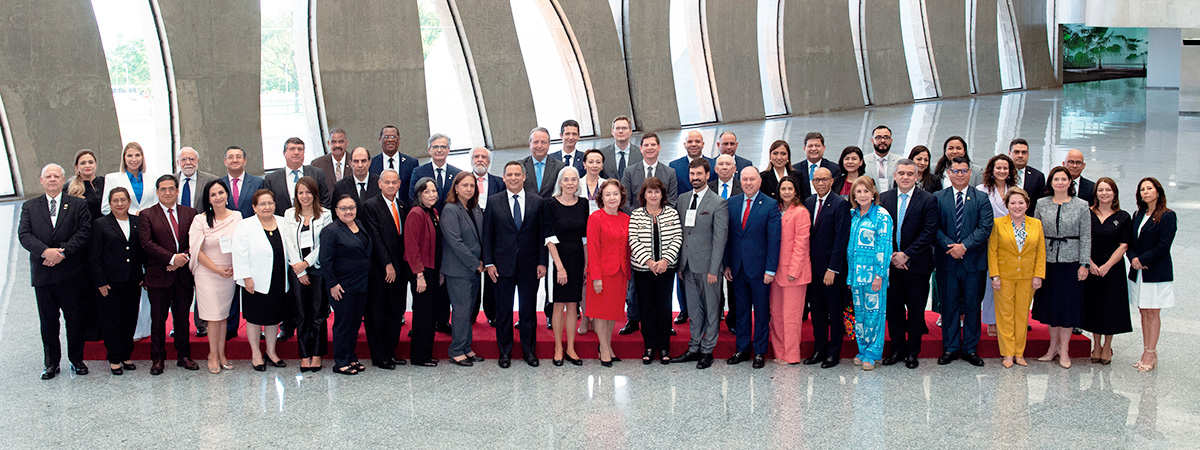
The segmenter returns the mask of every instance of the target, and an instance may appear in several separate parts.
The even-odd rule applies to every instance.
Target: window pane
[[[680,120],[683,125],[711,122],[716,121],[715,108],[709,79],[708,64],[701,32],[700,4],[698,0],[671,0],[669,10],[669,24],[670,48],[677,102]]]
[[[447,0],[419,0],[418,5],[421,26],[430,133],[442,133],[451,137],[452,146],[459,149],[485,145],[484,134],[474,91],[463,50]]]
[[[537,124],[550,130],[552,139],[559,138],[559,124],[568,119],[579,121],[581,137],[595,135],[590,104],[578,59],[557,12],[548,0],[511,0],[510,4],[533,98]]]
[[[1022,58],[1020,47],[1019,36],[1016,32],[1015,21],[1010,0],[998,0],[997,16],[999,61],[1002,85],[1002,89],[1019,89],[1023,87],[1024,81],[1023,67],[1021,62]]]
[[[0,196],[7,196],[16,194],[11,162],[12,156],[9,150],[11,148],[9,130],[10,130],[3,104],[3,100],[0,98]]]
[[[862,43],[862,37],[861,33],[864,13],[861,0],[848,0],[849,19],[855,56],[863,99],[865,105],[871,105],[870,92],[866,75]]]
[[[900,0],[900,18],[902,38],[910,81],[914,99],[922,99],[935,98],[939,96],[932,54],[929,45],[924,0]]]
[[[758,50],[762,90],[766,116],[774,115],[787,114],[787,110],[782,73],[783,67],[780,60],[780,31],[779,27],[781,0],[758,0],[757,18],[758,28]]]
[[[149,2],[130,0],[93,0],[92,4],[107,62],[121,137],[124,143],[137,142],[143,147],[147,173],[158,174],[171,172],[173,167],[173,146],[169,96],[165,68],[158,30]],[[119,171],[119,154],[101,155],[100,173]],[[95,149],[102,153],[109,149]]]
[[[308,0],[261,0],[261,37],[262,42],[261,61],[261,88],[260,97],[263,161],[264,168],[268,170],[285,166],[282,151],[284,141],[290,137],[300,137],[306,144],[306,161],[324,154],[313,87],[309,42]]]

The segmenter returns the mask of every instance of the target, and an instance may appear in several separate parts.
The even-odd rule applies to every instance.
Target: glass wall
[[[849,19],[855,56],[863,99],[865,105],[869,105],[872,103],[866,69],[862,33],[864,14],[862,0],[848,0]]]
[[[0,98],[0,196],[8,196],[16,194],[12,164],[15,159],[15,154],[9,150],[12,148],[11,137],[9,131],[9,126],[3,104],[3,100]]]
[[[784,81],[784,67],[781,60],[780,53],[781,30],[780,23],[783,4],[782,0],[758,0],[757,8],[758,40],[757,38],[761,83],[765,113],[768,116],[788,114],[786,102],[786,85]]]
[[[282,151],[284,141],[290,137],[299,137],[306,143],[307,161],[324,153],[312,77],[309,41],[309,4],[307,0],[261,0],[261,68],[260,97],[263,161],[264,169],[269,170],[285,166]]]
[[[702,15],[700,0],[671,0],[669,8],[669,29],[670,51],[680,120],[683,125],[713,122],[717,120],[709,73],[709,67],[702,28]]]
[[[998,0],[997,17],[997,27],[999,62],[1001,76],[1002,88],[1006,90],[1024,88],[1024,77],[1019,37],[1016,28],[1016,22],[1011,0]]]
[[[442,133],[451,137],[452,146],[456,149],[470,148],[485,145],[484,132],[472,81],[454,18],[447,0],[418,0],[422,38],[430,133]]]
[[[935,98],[939,96],[939,89],[936,77],[936,70],[932,50],[929,46],[928,27],[925,8],[925,2],[921,0],[901,0],[899,5],[901,30],[902,38],[911,87],[914,99],[924,99]]]
[[[591,104],[577,54],[557,11],[550,0],[511,0],[510,4],[532,94],[537,124],[551,130],[551,139],[558,139],[560,124],[567,119],[574,119],[580,123],[580,135],[585,137],[595,135]]]

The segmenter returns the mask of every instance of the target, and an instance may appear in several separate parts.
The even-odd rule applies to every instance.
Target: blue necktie
[[[184,206],[191,207],[192,197],[190,186],[190,178],[184,178],[184,185],[182,191],[182,203]]]
[[[519,201],[519,196],[515,194],[513,196],[513,219],[517,229],[520,230],[522,223],[522,218],[521,207]]]
[[[540,190],[542,186],[543,175],[544,169],[544,162],[536,162],[535,165],[536,181],[537,185],[537,189]]]
[[[298,182],[299,176],[299,170],[292,170],[291,173],[293,176],[293,183],[294,183]]]
[[[728,200],[728,183],[723,183],[722,186],[721,196],[725,199]]]
[[[810,183],[815,174],[815,170],[817,169],[818,165],[814,163],[810,163],[810,166],[809,177]]]
[[[571,161],[571,155],[564,155],[564,158],[565,166],[572,166]]]
[[[957,198],[955,206],[955,215],[956,237],[956,241],[961,242],[961,233],[963,225],[963,217],[964,209],[963,192],[957,193]]]
[[[900,196],[900,204],[898,210],[898,220],[895,232],[897,248],[901,246],[900,233],[905,217],[909,194],[903,192]]]

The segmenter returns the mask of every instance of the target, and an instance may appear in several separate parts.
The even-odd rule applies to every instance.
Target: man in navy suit
[[[489,277],[496,285],[496,328],[500,368],[509,368],[513,341],[512,311],[514,290],[519,297],[520,339],[524,360],[529,366],[538,367],[539,361],[535,354],[536,300],[539,279],[544,278],[547,270],[548,255],[544,240],[547,236],[544,220],[544,201],[541,196],[524,189],[526,175],[521,162],[511,161],[505,165],[504,179],[506,190],[490,196],[484,215],[482,247],[482,261]]]
[[[809,304],[815,344],[815,353],[801,362],[806,365],[820,364],[823,369],[837,366],[840,361],[841,347],[845,333],[842,320],[849,293],[845,278],[847,249],[850,229],[850,205],[839,195],[832,193],[833,174],[825,167],[814,170],[813,182],[815,193],[804,201],[813,221],[810,231],[810,259],[812,278],[806,289],[806,300]]]
[[[1016,179],[1015,185],[1024,188],[1031,200],[1027,210],[1033,211],[1039,198],[1045,196],[1046,188],[1045,175],[1034,167],[1028,166],[1029,158],[1029,144],[1024,138],[1015,138],[1010,143],[1009,157],[1013,160],[1013,164],[1015,168],[1014,175]]]
[[[400,138],[397,126],[387,125],[381,129],[379,138],[381,153],[372,158],[370,169],[371,174],[379,176],[384,169],[396,170],[400,177],[401,185],[399,190],[401,198],[407,201],[410,191],[409,182],[411,174],[418,166],[417,158],[403,153],[399,151]]]
[[[976,353],[981,327],[981,305],[986,281],[988,241],[993,223],[993,214],[987,195],[970,186],[971,168],[966,158],[956,157],[952,161],[949,173],[951,186],[935,194],[940,208],[940,223],[937,234],[938,245],[934,246],[939,290],[941,294],[942,335],[944,352],[938,360],[938,365],[945,365],[960,357],[974,366],[983,366],[984,362]],[[959,319],[963,317],[961,326]]]
[[[733,282],[739,314],[734,355],[727,360],[727,364],[737,364],[751,359],[753,349],[753,369],[762,368],[765,364],[765,354],[768,348],[769,310],[769,286],[774,278],[778,264],[781,235],[781,215],[777,201],[759,192],[761,180],[757,169],[750,165],[741,172],[741,185],[743,193],[729,199],[729,224],[725,258],[726,264],[724,272],[725,278]],[[751,322],[751,310],[753,314],[753,329]]]
[[[936,239],[940,211],[935,197],[923,189],[916,188],[917,175],[916,164],[911,160],[905,158],[898,161],[894,176],[897,187],[880,194],[881,203],[893,219],[895,227],[887,296],[887,328],[892,340],[891,355],[884,358],[881,362],[885,366],[904,361],[906,368],[917,369],[922,335],[927,332],[925,320],[925,307],[930,288],[929,278],[934,266],[932,247]]]
[[[424,177],[431,177],[437,186],[438,198],[435,208],[440,211],[444,204],[445,199],[450,189],[454,177],[462,170],[446,163],[450,148],[450,138],[440,133],[436,133],[429,138],[427,150],[431,158],[430,162],[419,166],[410,173],[407,193],[409,204],[413,204],[413,198],[415,194],[416,182]]]
[[[804,143],[805,160],[793,165],[794,172],[799,179],[800,186],[798,195],[806,199],[814,193],[812,178],[816,170],[823,167],[827,169],[835,178],[841,171],[837,164],[824,158],[826,148],[823,135],[818,132],[810,132],[806,134]]]
[[[584,151],[577,151],[576,145],[580,137],[579,123],[571,118],[562,123],[560,130],[560,136],[562,140],[562,150],[551,153],[550,157],[563,162],[565,166],[570,166],[575,167],[581,176],[586,173],[584,166]]]
[[[263,188],[264,182],[263,178],[245,172],[245,151],[237,146],[229,146],[226,151],[224,161],[227,171],[227,175],[221,178],[232,191],[227,197],[227,209],[239,211],[243,219],[253,216],[252,199],[254,193],[258,190]],[[226,339],[230,340],[237,336],[240,323],[240,298],[242,289],[235,289],[232,303],[227,321]]]
[[[347,159],[353,171],[334,184],[333,197],[335,201],[345,195],[349,195],[358,205],[362,205],[365,201],[381,194],[380,177],[372,174],[369,171],[371,156],[368,150],[363,147],[357,147],[347,154]],[[400,202],[403,206],[405,203],[401,198]]]
[[[471,151],[472,165],[472,174],[476,179],[477,195],[479,200],[478,205],[486,211],[489,196],[506,190],[503,178],[489,173],[491,153],[487,148],[477,147]],[[472,316],[473,320],[477,318],[481,305],[489,326],[495,326],[495,284],[488,276],[483,276],[482,298],[474,304]]]
[[[703,136],[700,132],[693,130],[688,132],[685,141],[685,155],[667,164],[675,173],[677,180],[677,197],[693,190],[689,174],[689,165],[694,160],[704,158],[708,163],[708,167],[714,167],[716,163],[715,159],[703,156],[704,142]],[[687,306],[686,295],[682,279],[677,279],[677,293],[680,312],[674,322],[676,324],[686,323],[689,317]],[[706,170],[709,175],[704,184],[716,179],[716,171]]]
[[[731,155],[735,161],[737,172],[740,173],[743,169],[752,165],[751,161],[736,154],[739,144],[736,135],[730,131],[723,131],[718,138],[718,145],[721,154]]]

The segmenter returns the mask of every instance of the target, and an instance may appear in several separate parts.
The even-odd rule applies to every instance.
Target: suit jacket
[[[893,219],[894,227],[899,236],[900,243],[893,239],[893,251],[903,252],[909,259],[908,265],[910,273],[929,274],[934,270],[934,255],[933,246],[937,239],[940,210],[936,198],[925,190],[914,187],[910,193],[903,223],[898,223],[899,192],[896,188],[883,192],[880,196],[882,205]],[[893,267],[892,270],[902,270]]]
[[[38,287],[65,282],[76,282],[87,264],[90,237],[92,233],[92,220],[87,201],[81,198],[68,196],[64,188],[60,196],[56,225],[52,222],[49,209],[49,201],[44,194],[23,202],[18,231],[18,235],[21,246],[30,252],[32,286]],[[43,252],[49,248],[62,248],[65,259],[53,267],[43,265]]]
[[[742,190],[740,186],[740,179],[735,176],[730,181],[728,197],[731,198],[742,193]],[[715,179],[709,182],[709,188],[720,197],[721,186],[721,182],[719,179]]]
[[[332,154],[327,154],[314,159],[310,164],[314,167],[321,169],[327,176],[328,189],[332,192],[335,188],[338,178],[334,172],[335,168],[334,166]],[[351,177],[353,173],[350,163],[350,153],[348,150],[343,156],[342,163],[342,178]]]
[[[676,187],[680,195],[693,189],[690,181],[689,166],[691,159],[686,155],[670,162],[668,166],[675,172],[677,180]],[[708,181],[716,180],[715,165],[715,159],[704,157],[709,162],[709,176]]]
[[[358,182],[352,174],[335,183],[332,197],[334,202],[344,195],[350,195],[359,206],[367,199],[380,195],[381,191],[379,187],[379,177],[369,172],[366,183],[366,198],[360,198],[357,184]],[[401,204],[409,205],[402,201]],[[397,195],[398,198],[403,196]]]
[[[427,269],[437,269],[436,260],[436,244],[438,236],[438,231],[433,224],[431,214],[421,207],[414,207],[409,210],[408,216],[405,220],[404,239],[405,248],[404,255],[412,271],[414,276]],[[435,208],[432,215],[438,214]]]
[[[617,168],[618,168],[618,158],[615,145],[611,143],[604,146],[599,149],[604,156],[604,168],[600,174],[601,178],[609,179],[614,178],[619,180]],[[638,144],[631,139],[627,152],[626,168],[643,160]]]
[[[120,282],[140,282],[143,278],[143,255],[138,227],[139,216],[128,215],[130,235],[127,239],[114,216],[107,215],[93,221],[90,249],[91,272],[95,288]]]
[[[579,173],[580,177],[586,174],[584,166],[584,154],[586,151],[577,147],[571,156],[571,166],[575,167]],[[564,167],[566,164],[563,155],[563,151],[559,150],[549,154],[550,157],[559,161],[564,161]]]
[[[886,186],[876,186],[877,191],[881,192],[892,188],[894,181],[894,175],[897,164],[899,160],[905,157],[894,151],[890,151],[885,155],[887,171],[884,175],[887,181]],[[872,148],[871,150],[864,152],[864,164],[863,173],[877,180],[879,179],[878,168],[878,157]]]
[[[778,266],[781,235],[781,216],[777,201],[760,193],[754,198],[744,229],[742,225],[743,212],[746,205],[746,197],[743,193],[729,199],[729,235],[726,246],[725,257],[726,264],[735,275],[743,270],[747,276],[755,279],[767,273],[775,273]]]
[[[185,266],[169,272],[167,268],[176,253],[189,254],[189,231],[196,212],[193,208],[176,205],[176,212],[179,229],[177,233],[178,241],[174,240],[169,219],[162,207],[154,206],[142,211],[139,221],[139,233],[141,245],[145,253],[145,273],[144,286],[154,288],[166,288],[178,283],[185,287],[193,286],[193,275]]]
[[[158,200],[156,192],[155,183],[159,175],[154,175],[147,173],[142,173],[143,187],[143,191],[140,203],[134,193],[126,172],[122,171],[108,174],[104,176],[104,190],[101,196],[101,214],[109,214],[111,211],[107,200],[110,192],[117,187],[123,187],[130,193],[131,203],[129,210],[129,214],[137,214],[143,209],[151,207],[158,204]]]
[[[1090,206],[1094,199],[1096,186],[1094,182],[1084,177],[1080,176],[1078,180],[1077,198],[1078,197],[1083,200]]]
[[[502,178],[498,176],[490,174],[486,174],[487,191],[476,193],[479,197],[478,205],[481,209],[485,209],[487,205],[487,199],[492,195],[506,190],[506,187]],[[580,191],[584,189],[581,184]]]
[[[1022,189],[1024,189],[1030,197],[1031,201],[1027,211],[1036,211],[1036,201],[1046,195],[1046,184],[1045,175],[1041,172],[1033,167],[1027,166],[1023,171],[1023,184]]]
[[[971,272],[987,271],[987,242],[994,224],[993,212],[987,195],[969,185],[965,190],[963,222],[960,240],[955,240],[955,198],[956,194],[953,187],[948,187],[935,194],[940,207],[940,220],[937,235],[937,244],[934,249],[937,270],[965,270]],[[966,252],[961,260],[956,260],[946,253],[950,244],[961,243],[966,247]]]
[[[275,215],[282,215],[285,210],[294,206],[291,192],[288,188],[287,176],[290,176],[288,168],[284,167],[266,175],[264,179],[264,188],[272,191],[274,195],[276,204]],[[328,188],[329,184],[323,171],[310,165],[303,165],[302,170],[302,176],[312,177],[318,185],[320,204],[327,209],[332,209],[332,192]]]
[[[1023,248],[1018,249],[1011,217],[1006,215],[995,219],[988,243],[988,277],[998,276],[1004,279],[1015,279],[1028,280],[1036,277],[1045,279],[1046,274],[1046,249],[1042,223],[1037,219],[1026,215],[1025,226],[1027,235]]]
[[[521,160],[521,163],[524,168],[526,177],[525,178],[524,191],[536,193],[544,198],[548,198],[552,196],[559,171],[566,165],[563,162],[549,157],[545,158],[545,166],[543,169],[543,177],[541,186],[537,186],[536,175],[533,156],[528,156]]]
[[[217,176],[209,173],[198,170],[193,176],[193,183],[190,188],[192,198],[190,206],[198,209],[201,197],[204,193],[202,191],[204,186],[208,183],[218,178]],[[184,179],[182,171],[178,171],[174,175],[179,181],[179,196],[177,200],[182,206],[183,198]]]
[[[496,266],[499,276],[535,276],[534,268],[539,265],[547,266],[548,252],[543,240],[549,235],[544,216],[545,200],[529,191],[525,191],[524,198],[525,202],[521,228],[516,227],[508,200],[508,191],[506,190],[488,197],[488,206],[484,213],[482,248],[482,260],[485,266]]]
[[[464,205],[460,203],[450,203],[443,208],[441,219],[441,230],[443,237],[441,264],[441,273],[447,276],[462,277],[477,276],[479,266],[482,259],[482,248],[483,210],[476,206],[472,212],[473,216],[468,214]]]
[[[277,267],[282,264],[287,268],[284,273],[292,273],[290,265],[300,261],[291,260],[290,256],[299,254],[284,250],[284,261],[275,261],[273,248],[266,234],[262,223],[256,216],[239,222],[236,227],[232,237],[233,245],[232,266],[236,283],[245,288],[245,278],[249,278],[253,281],[254,293],[269,294],[273,277],[277,275]],[[284,237],[295,235],[296,231],[287,220],[276,219],[277,230],[286,249],[289,239]],[[285,279],[283,292],[289,292],[291,285]]]
[[[773,168],[769,168],[767,170],[760,172],[761,181],[760,190],[761,192],[778,201],[778,188],[780,179],[777,176]],[[788,174],[795,178],[796,174],[792,173],[789,165],[787,177]],[[801,194],[801,192],[797,192],[797,196]]]
[[[346,292],[359,293],[366,293],[368,289],[368,275],[372,269],[373,248],[370,237],[364,240],[358,235],[354,234],[346,224],[340,220],[336,220],[322,230],[319,239],[322,244],[319,257],[320,264],[322,268],[321,273],[328,289],[340,284]],[[357,220],[360,233],[367,233],[366,228]]]
[[[806,199],[810,196],[815,193],[812,189],[809,173],[808,161],[806,159],[793,165],[793,176],[796,176],[800,181],[801,186],[798,187],[800,197]],[[841,174],[840,167],[835,163],[824,158],[817,165],[830,171],[832,177],[836,177]]]
[[[382,195],[378,195],[365,200],[362,204],[361,210],[363,214],[359,218],[371,238],[374,248],[375,263],[370,270],[383,274],[385,266],[390,263],[398,276],[410,277],[411,272],[404,257],[405,251],[405,242],[402,234],[397,231],[393,215],[386,201]],[[401,231],[403,232],[408,211],[401,199],[399,192],[396,197],[397,213],[401,221]]]
[[[705,273],[720,276],[725,248],[728,237],[728,202],[710,189],[706,189],[704,195],[697,205],[694,226],[682,226],[683,242],[677,267],[679,272]],[[687,212],[695,195],[695,191],[688,191],[679,197],[680,201],[676,208],[682,224],[686,223]]]
[[[781,215],[781,233],[779,263],[779,271],[774,282],[781,286],[804,286],[811,282],[812,275],[809,246],[810,245],[811,219],[807,209],[803,207],[791,207]],[[795,280],[788,280],[789,275]]]
[[[850,207],[848,202],[842,197],[831,191],[827,195],[825,204],[816,213],[815,222],[810,230],[810,259],[813,277],[824,277],[827,270],[845,275],[847,266],[846,261],[850,230]],[[815,194],[805,200],[805,206],[808,210],[811,218],[817,206],[818,198]]]
[[[239,204],[235,205],[232,194],[227,197],[227,209],[240,211],[243,219],[247,218],[254,215],[252,204],[252,198],[254,193],[258,190],[263,188],[264,180],[263,178],[245,172],[239,186],[239,194],[238,198]],[[220,178],[232,189],[233,189],[229,175]],[[277,209],[287,210],[287,206],[281,207],[277,204]]]
[[[436,186],[437,182],[434,169],[432,162],[417,167],[412,172],[409,179],[407,191],[402,191],[407,197],[408,201],[407,205],[416,205],[415,194],[416,182],[424,177],[429,177],[434,179]],[[462,170],[446,163],[445,168],[445,172],[442,184],[437,186],[438,198],[435,208],[440,211],[447,195],[452,186],[454,177]]]
[[[1143,266],[1142,282],[1162,282],[1173,281],[1173,265],[1170,250],[1177,231],[1177,217],[1174,211],[1165,212],[1157,223],[1152,220],[1147,221],[1145,226],[1138,228],[1145,215],[1145,211],[1138,210],[1133,217],[1134,235],[1132,243],[1129,245],[1126,256],[1131,262],[1136,257]],[[1137,271],[1130,266],[1128,278],[1132,281],[1137,281]]]
[[[642,206],[638,200],[638,193],[646,177],[646,170],[645,161],[641,161],[628,167],[620,183],[628,190],[628,212]],[[663,193],[665,203],[671,206],[676,205],[677,189],[677,178],[674,170],[661,162],[657,162],[653,170],[654,176],[662,181],[667,191]]]
[[[419,164],[417,158],[408,155],[398,151],[397,153],[401,159],[399,165],[396,169],[399,175],[401,184],[399,197],[403,198],[407,198],[410,191],[409,181],[413,170],[417,168]],[[379,176],[385,168],[384,155],[382,152],[372,157],[369,173]]]
[[[735,162],[735,166],[737,170],[735,174],[735,178],[740,177],[741,170],[747,167],[752,166],[753,162],[748,159],[742,157],[735,154],[734,157]],[[716,159],[714,157],[714,162]]]

